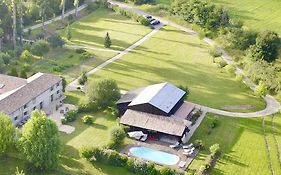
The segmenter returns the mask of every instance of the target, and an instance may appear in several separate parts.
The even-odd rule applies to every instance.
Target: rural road
[[[256,117],[262,117],[274,114],[278,112],[281,108],[280,103],[273,97],[267,94],[264,98],[267,104],[265,109],[260,111],[248,113],[242,113],[230,112],[222,110],[216,109],[201,105],[195,104],[198,108],[202,109],[206,112],[214,113],[215,114],[233,117],[243,117],[247,118]],[[168,20],[163,19],[159,17],[154,17],[159,20],[163,23],[160,25],[141,39],[123,51],[118,52],[116,56],[115,56],[93,69],[87,73],[87,76],[92,75],[109,64],[115,61],[123,56],[140,45],[145,41],[155,34],[163,25],[169,25],[178,29],[186,32],[197,37],[198,33],[194,31],[183,26],[177,24]],[[127,4],[111,0],[108,0],[108,2],[114,5],[117,5],[122,8],[134,13],[141,15],[146,15],[149,14],[139,9],[133,7]],[[236,67],[235,73],[238,75],[243,75],[244,77],[243,82],[252,89],[254,90],[256,86],[246,75],[245,77],[243,71],[240,67]],[[219,48],[222,53],[222,57],[229,65],[234,63],[232,59],[223,48]],[[67,85],[66,90],[73,91],[77,90],[78,82],[78,78]],[[24,32],[26,32],[30,29],[34,29],[42,27],[42,24],[38,24],[25,29],[24,28]],[[56,18],[49,20],[45,22],[46,25],[61,19],[60,16],[56,17]],[[215,42],[209,38],[205,38],[203,39],[207,44],[211,45]],[[65,14],[66,17],[70,15],[70,14],[74,14],[75,10],[71,10]],[[80,6],[78,11],[80,11],[87,7],[85,3],[84,5]],[[78,46],[71,46],[74,47],[80,47]]]

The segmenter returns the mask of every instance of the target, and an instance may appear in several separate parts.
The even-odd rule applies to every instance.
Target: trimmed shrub
[[[268,90],[267,86],[265,84],[265,82],[264,84],[261,80],[258,85],[255,89],[255,94],[259,96],[263,96],[266,95],[266,94]]]
[[[39,40],[37,41],[33,44],[31,48],[31,52],[33,55],[42,56],[47,53],[48,53],[50,49],[49,44],[47,41],[43,40]]]
[[[83,71],[83,73],[79,79],[78,78],[78,83],[81,85],[85,85],[86,81],[87,83],[88,78],[85,71],[84,73]]]
[[[65,119],[62,120],[62,121],[64,124],[70,122],[75,121],[77,117],[78,113],[78,110],[72,110],[68,111],[65,115]]]
[[[215,156],[219,156],[220,154],[220,145],[219,144],[215,144],[211,146],[210,145],[210,149],[209,147],[211,154],[212,152],[212,157]]]
[[[46,40],[50,43],[50,44],[52,48],[62,47],[65,43],[66,42],[62,39],[60,35],[55,34],[51,36]]]
[[[126,134],[123,128],[121,127],[115,127],[117,128],[113,128],[110,132],[110,143],[108,145],[109,148],[112,149],[117,149],[123,142],[126,136]]]
[[[86,51],[86,50],[81,48],[77,48],[76,50],[75,48],[75,52],[78,54],[81,54],[88,51]]]
[[[88,160],[90,160],[94,155],[94,150],[89,148],[83,147],[79,150],[79,152],[80,156],[87,159]]]
[[[200,150],[204,148],[204,145],[202,140],[201,140],[198,139],[194,141],[194,146],[195,148]]]
[[[84,123],[89,125],[93,124],[93,117],[89,115],[85,115],[82,119]]]
[[[226,72],[232,75],[236,74],[235,73],[235,69],[236,70],[235,66],[231,64],[227,65],[225,67]]]

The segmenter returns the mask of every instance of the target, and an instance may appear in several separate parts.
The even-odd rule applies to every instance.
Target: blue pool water
[[[168,153],[161,151],[156,150],[145,147],[133,147],[129,150],[133,155],[133,156],[141,158],[147,160],[155,162],[160,164],[167,165],[175,165],[179,161],[179,157],[176,155]]]

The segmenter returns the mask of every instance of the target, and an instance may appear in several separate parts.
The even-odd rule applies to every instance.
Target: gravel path
[[[163,26],[162,24],[157,26],[156,27],[156,28],[145,36],[135,43],[123,51],[122,51],[118,54],[110,59],[106,61],[100,65],[86,73],[87,76],[93,75],[95,73],[109,64],[117,60],[126,54],[134,49],[140,45],[145,41],[155,34],[157,33],[157,31]],[[79,78],[76,79],[67,85],[66,90],[69,91],[76,91],[78,86],[79,86],[78,81]]]

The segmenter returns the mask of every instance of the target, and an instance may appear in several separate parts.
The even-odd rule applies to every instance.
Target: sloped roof
[[[141,91],[138,95],[129,105],[129,106],[133,106],[148,103],[165,112],[165,113],[169,113],[172,109],[183,96],[184,96],[186,92],[169,83],[165,82],[166,83],[162,83],[148,86]]]
[[[16,89],[26,84],[27,84],[27,80],[22,78],[15,77],[2,74],[0,74],[0,95]]]
[[[139,93],[143,91],[143,89],[146,89],[142,87],[142,88],[135,89],[128,92],[123,95],[122,96],[117,102],[117,104],[124,103],[128,103],[133,101],[139,94]]]
[[[60,81],[62,81],[60,77],[55,75],[42,73],[38,73],[33,76],[27,79],[28,83],[11,94],[1,100],[0,101],[0,111],[5,113],[9,115],[21,107],[41,94]]]
[[[122,117],[121,116],[120,123],[122,124],[137,127],[155,131],[172,135],[178,136],[182,136],[186,128],[187,127],[188,127],[193,123],[185,119],[179,120],[172,117],[169,117],[151,114],[132,110],[128,109]]]

